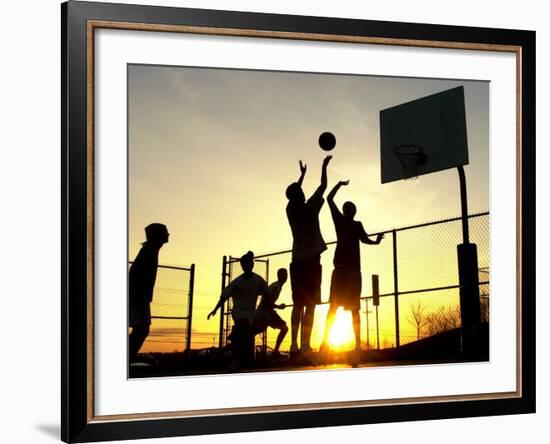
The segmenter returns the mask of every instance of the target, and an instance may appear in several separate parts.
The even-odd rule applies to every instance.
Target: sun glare
[[[352,324],[351,312],[338,309],[334,323],[329,334],[329,344],[331,348],[341,351],[351,349],[355,346],[355,341]]]

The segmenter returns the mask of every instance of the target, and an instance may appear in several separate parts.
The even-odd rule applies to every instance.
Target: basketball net
[[[400,145],[395,147],[393,151],[399,160],[401,164],[403,171],[404,180],[413,180],[418,179],[418,169],[419,165],[424,165],[426,161],[426,156],[423,152],[423,148],[417,145],[411,144],[407,144],[405,145]]]

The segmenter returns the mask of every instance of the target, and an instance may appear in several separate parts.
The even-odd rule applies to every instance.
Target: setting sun
[[[336,314],[334,323],[329,334],[329,344],[331,348],[341,351],[354,348],[355,341],[352,324],[351,312],[339,309]]]

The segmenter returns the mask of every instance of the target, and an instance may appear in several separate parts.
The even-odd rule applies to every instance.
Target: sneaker
[[[308,345],[304,345],[300,348],[300,352],[299,353],[301,357],[302,365],[306,365],[317,366],[318,364],[316,360],[313,356],[313,353],[311,348],[309,344]]]

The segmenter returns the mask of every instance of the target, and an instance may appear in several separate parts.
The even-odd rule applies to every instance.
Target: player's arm
[[[230,285],[223,290],[217,303],[213,310],[208,314],[207,319],[208,320],[216,314],[217,312],[223,305],[231,295],[232,290],[232,286]]]
[[[349,180],[345,181],[340,181],[334,186],[330,192],[327,197],[327,201],[334,217],[335,213],[339,216],[341,214],[336,205],[334,201],[334,198],[339,189],[343,186],[347,186],[349,184]]]
[[[301,160],[299,161],[300,171],[300,176],[297,182],[298,183],[301,187],[306,173],[307,167],[307,165],[303,164]]]
[[[320,195],[321,198],[322,196],[326,190],[328,182],[327,173],[327,168],[329,163],[332,158],[331,154],[330,156],[326,156],[323,162],[321,174],[321,181],[319,186],[315,192],[316,195]]]
[[[381,233],[377,235],[376,240],[372,240],[369,236],[364,229],[362,225],[361,226],[361,232],[360,239],[362,243],[373,245],[378,245],[384,237],[384,234]]]

